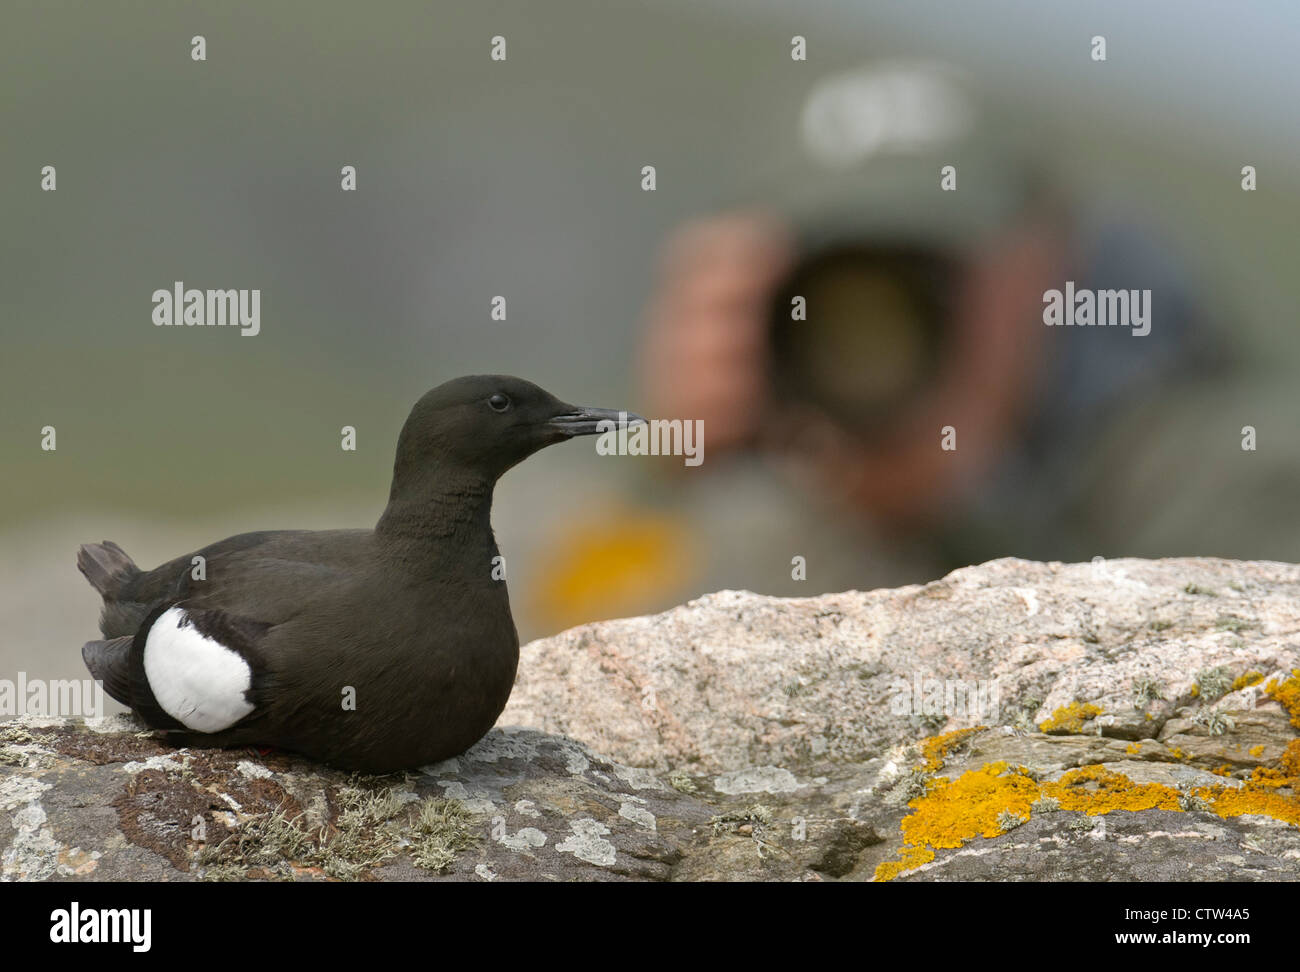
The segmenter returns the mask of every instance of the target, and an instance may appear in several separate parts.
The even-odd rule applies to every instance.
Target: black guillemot
[[[251,745],[287,749],[345,769],[380,773],[421,766],[459,754],[485,735],[503,710],[513,685],[520,648],[489,517],[495,483],[508,469],[550,444],[644,421],[625,412],[569,406],[530,382],[507,376],[468,376],[441,384],[417,401],[400,433],[388,505],[373,530],[286,530],[246,533],[220,541],[145,572],[111,541],[81,546],[77,565],[104,600],[100,626],[104,639],[83,646],[84,662],[109,693],[176,745],[217,747]],[[203,557],[202,580],[195,579],[195,557]]]

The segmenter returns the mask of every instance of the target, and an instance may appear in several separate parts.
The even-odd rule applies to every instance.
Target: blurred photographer
[[[1085,473],[1111,424],[1177,386],[1227,372],[1224,350],[1208,330],[1177,261],[1147,232],[1067,199],[1033,162],[1022,136],[981,118],[957,76],[940,64],[887,64],[831,80],[812,92],[803,119],[805,143],[825,171],[785,193],[771,193],[769,205],[704,218],[682,228],[667,244],[657,294],[649,311],[640,373],[653,414],[702,417],[711,456],[745,454],[799,482],[804,501],[828,506],[847,532],[870,532],[874,565],[896,563],[915,579],[998,555],[1083,558],[1116,552],[1088,521],[1085,509],[1099,485]],[[1149,290],[1157,323],[1140,338],[1125,328],[1047,328],[1043,322],[1044,294],[1069,280],[1080,288]],[[955,449],[940,448],[945,428]]]
[[[639,498],[575,559],[557,547],[552,604],[564,604],[563,591],[593,589],[565,579],[600,577],[602,590],[619,589],[621,613],[660,609],[700,592],[727,587],[790,595],[928,581],[957,567],[1004,556],[1073,561],[1096,557],[1202,555],[1295,559],[1290,530],[1278,530],[1300,482],[1296,436],[1287,436],[1285,389],[1264,387],[1229,354],[1227,317],[1205,307],[1173,251],[1129,212],[1065,192],[1013,120],[980,113],[962,78],[942,64],[886,63],[826,80],[812,89],[800,125],[810,164],[733,209],[683,225],[666,243],[654,297],[647,310],[639,371],[646,415],[703,420],[706,462],[697,469],[659,460],[652,468],[660,483],[628,491]],[[1068,283],[1082,289],[1149,292],[1150,328],[1045,325],[1045,298]],[[1259,422],[1270,426],[1268,455],[1243,451],[1241,428]],[[569,617],[615,612],[578,600]]]

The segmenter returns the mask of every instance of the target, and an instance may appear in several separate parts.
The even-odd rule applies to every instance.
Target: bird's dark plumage
[[[86,643],[82,658],[109,693],[180,744],[217,746],[255,744],[291,749],[345,768],[382,773],[438,761],[467,749],[492,726],[510,696],[518,657],[518,642],[489,518],[494,484],[505,471],[545,446],[639,418],[615,412],[569,406],[529,382],[505,376],[472,376],[449,381],[421,397],[400,432],[388,505],[374,530],[268,531],[233,536],[144,572],[111,541],[81,547],[77,565],[105,600],[100,625],[105,640]]]

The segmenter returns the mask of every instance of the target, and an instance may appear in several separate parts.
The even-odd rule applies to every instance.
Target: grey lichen
[[[771,824],[774,818],[772,809],[762,804],[755,804],[741,810],[732,811],[711,817],[709,822],[715,835],[731,832],[736,832],[743,827],[766,826]]]
[[[459,850],[468,848],[478,841],[470,829],[471,817],[459,800],[430,798],[421,802],[413,827],[416,836],[410,845],[414,865],[440,873],[453,863]]]
[[[1212,805],[1202,797],[1193,792],[1189,785],[1183,784],[1179,786],[1178,803],[1181,811],[1212,811]]]
[[[1134,680],[1132,686],[1134,708],[1141,710],[1153,701],[1163,699],[1164,695],[1157,682],[1151,678],[1142,677]]]
[[[1003,810],[999,815],[996,822],[999,829],[1003,831],[1010,831],[1022,825],[1027,822],[1027,818],[1023,818],[1009,810]]]
[[[884,794],[883,801],[887,806],[899,806],[904,805],[925,794],[932,775],[919,765],[912,767],[898,777]]]
[[[759,857],[764,857],[770,852],[778,849],[768,838],[768,831],[775,818],[773,811],[763,804],[754,804],[745,808],[713,816],[709,822],[715,836],[730,834],[750,837],[755,843]]]
[[[284,808],[246,820],[237,831],[218,844],[206,846],[200,850],[197,863],[203,868],[205,879],[218,881],[244,879],[250,869],[261,868],[278,877],[291,877],[290,862],[307,857],[314,847],[314,837],[302,827],[300,814],[290,818]]]
[[[270,879],[292,879],[295,866],[321,869],[326,875],[342,880],[356,880],[368,870],[395,858],[402,848],[404,833],[415,865],[439,872],[451,864],[457,852],[475,842],[468,826],[468,815],[460,801],[445,799],[425,799],[412,810],[410,797],[395,787],[372,789],[348,784],[338,789],[334,799],[337,809],[334,826],[308,827],[302,814],[291,816],[282,808],[244,821],[237,831],[218,844],[202,848],[197,861],[207,880],[239,880],[247,877],[251,869],[261,869]]]
[[[684,770],[679,768],[671,772],[667,777],[667,781],[671,787],[679,792],[686,794],[692,794],[698,791],[698,786],[690,775]]]
[[[1204,727],[1210,735],[1221,735],[1235,729],[1235,719],[1223,712],[1214,708],[1201,708],[1194,713],[1191,720],[1194,724]]]
[[[934,733],[943,728],[948,723],[948,716],[941,713],[922,713],[909,716],[909,723],[921,734],[929,734]]]
[[[1201,670],[1196,674],[1195,680],[1202,698],[1208,701],[1216,699],[1227,693],[1231,688],[1234,679],[1228,666],[1223,665]]]
[[[340,788],[338,799],[340,808],[335,829],[318,847],[313,862],[329,875],[344,880],[354,880],[366,870],[384,863],[396,855],[399,839],[393,828],[385,826],[407,805],[393,790],[367,791],[353,787]]]
[[[1216,620],[1215,624],[1217,629],[1223,631],[1227,631],[1237,634],[1244,630],[1253,627],[1253,622],[1248,621],[1233,615],[1221,615]]]
[[[1016,735],[1021,736],[1032,733],[1037,731],[1037,725],[1034,721],[1034,717],[1042,705],[1042,701],[1037,696],[1025,695],[1010,706],[1010,710],[1014,713],[1011,718],[1009,724]]]

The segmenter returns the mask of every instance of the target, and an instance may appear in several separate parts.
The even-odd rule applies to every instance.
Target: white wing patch
[[[244,696],[251,686],[251,671],[246,661],[235,651],[202,635],[187,619],[182,608],[172,607],[160,615],[149,630],[144,648],[143,665],[150,688],[162,709],[189,729],[209,733],[224,730],[250,713],[255,708]]]

